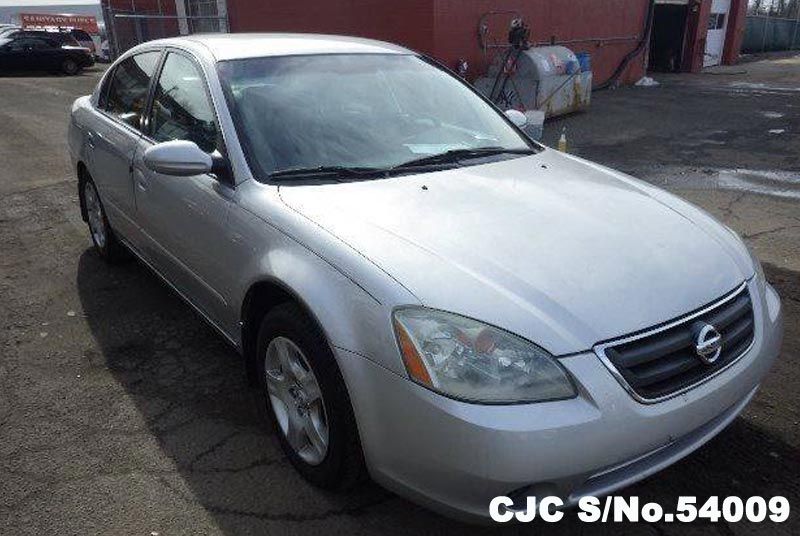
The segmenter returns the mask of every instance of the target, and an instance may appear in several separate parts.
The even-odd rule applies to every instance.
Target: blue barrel
[[[580,52],[575,54],[579,64],[582,72],[591,72],[591,55],[587,52]]]
[[[581,68],[580,63],[574,60],[568,60],[565,65],[565,73],[570,75],[575,73],[580,72]]]

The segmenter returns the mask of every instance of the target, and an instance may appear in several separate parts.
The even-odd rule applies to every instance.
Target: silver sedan
[[[127,52],[112,65],[92,94],[73,104],[69,140],[83,214],[98,254],[113,263],[133,254],[160,276],[241,353],[252,382],[261,388],[287,459],[312,483],[329,489],[350,487],[368,475],[391,490],[446,513],[485,520],[492,497],[560,496],[569,505],[583,496],[609,493],[656,472],[698,448],[732,421],[753,396],[779,351],[782,335],[781,305],[758,262],[732,231],[689,203],[634,178],[540,145],[524,136],[522,113],[501,113],[464,82],[418,54],[392,44],[332,36],[243,34],[187,37],[146,43]]]

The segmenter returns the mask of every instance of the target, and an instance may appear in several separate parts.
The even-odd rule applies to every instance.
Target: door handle
[[[87,145],[90,149],[94,149],[95,148],[95,144],[94,137],[92,133],[87,131],[86,135]]]
[[[132,164],[130,170],[133,176],[134,181],[138,190],[142,192],[146,192],[148,188],[148,182],[146,177],[144,173],[137,169],[136,170]]]

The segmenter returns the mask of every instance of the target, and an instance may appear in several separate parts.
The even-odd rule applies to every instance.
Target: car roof
[[[20,29],[16,30],[15,35],[23,36],[28,37],[47,37],[64,39],[72,37],[69,32],[61,31],[53,31],[41,29]]]
[[[349,53],[374,54],[409,54],[413,52],[401,46],[375,40],[354,37],[333,35],[286,33],[240,33],[224,34],[217,33],[213,34],[197,34],[148,42],[147,45],[172,45],[193,48],[201,46],[209,50],[217,61],[268,56],[303,55]]]

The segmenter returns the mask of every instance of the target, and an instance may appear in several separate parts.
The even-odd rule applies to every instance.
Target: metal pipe
[[[637,41],[641,38],[639,35],[630,36],[618,37],[620,36],[597,38],[598,37],[586,38],[582,38],[557,41],[553,44],[559,45],[579,43],[590,42],[620,42]],[[551,44],[551,41],[541,41],[534,44],[538,45],[547,45]]]
[[[622,42],[637,41],[640,39],[639,35],[634,35],[632,36],[593,37],[554,41],[555,42],[548,40],[531,43],[532,46],[561,45],[590,42]],[[509,45],[505,44],[488,44],[483,48],[509,48]]]
[[[209,19],[224,20],[227,18],[223,16],[213,16],[195,15],[182,17],[174,15],[159,15],[125,14],[114,14],[113,16],[116,18],[147,19],[196,19]]]
[[[164,19],[160,19],[159,22],[160,33],[160,37],[166,37],[166,32],[165,23]],[[162,0],[157,0],[158,14],[161,15],[163,14],[162,4]]]
[[[113,28],[113,37],[114,49],[113,53],[115,60],[121,53],[119,42],[119,38],[117,29],[114,23],[115,14],[113,14],[113,9],[109,6],[108,11],[112,15],[109,20]]]
[[[792,21],[796,20],[794,18],[784,17],[772,17],[761,15],[746,15],[746,18],[751,19],[760,19],[765,18],[763,19],[777,20]]]

